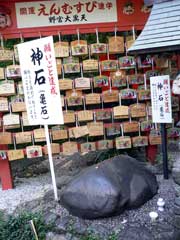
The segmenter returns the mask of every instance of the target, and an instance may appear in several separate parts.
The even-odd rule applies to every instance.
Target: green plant
[[[101,240],[101,238],[93,233],[94,232],[89,232],[88,234],[80,238],[80,240]]]
[[[2,233],[4,230],[5,223],[4,218],[4,216],[2,212],[0,212],[0,239],[2,239]]]
[[[118,240],[118,237],[117,233],[114,232],[110,234],[107,240]]]
[[[35,240],[35,238],[30,224],[30,220],[33,220],[36,230],[39,240],[44,240],[47,232],[53,227],[49,225],[46,225],[44,220],[41,214],[39,213],[34,213],[36,214],[30,213],[21,213],[20,215],[16,216],[11,215],[5,220],[1,214],[0,219],[0,239],[3,240]]]
[[[162,163],[162,153],[158,153],[160,154],[156,155],[156,160],[154,161],[158,164]]]
[[[67,230],[70,234],[75,235],[76,234],[74,226],[74,222],[73,219],[70,219],[69,223],[68,224]]]

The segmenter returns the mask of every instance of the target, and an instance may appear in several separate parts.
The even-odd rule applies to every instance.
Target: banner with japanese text
[[[18,2],[15,4],[16,8],[16,12],[17,24],[18,28],[40,27],[49,26],[66,25],[77,24],[100,23],[117,22],[117,9],[116,0],[101,0],[97,1],[81,0],[82,1],[76,0],[67,0],[63,1],[25,2]]]
[[[63,116],[61,104],[60,94],[58,82],[58,78],[54,51],[53,40],[52,36],[18,44],[18,48],[20,63],[24,91],[25,95],[25,99],[28,117],[30,125],[42,125],[59,124],[63,124]]]
[[[78,28],[80,33],[81,34],[94,33],[97,28],[99,32],[114,32],[115,26],[118,31],[132,31],[133,25],[135,30],[142,30],[146,22],[151,11],[151,7],[145,5],[142,0],[131,1],[123,0],[99,0],[95,1],[85,0],[61,0],[53,0],[49,1],[45,0],[18,0],[6,1],[0,0],[0,16],[1,14],[0,28],[3,39],[22,38],[27,38],[43,36],[59,35],[59,31],[63,37],[63,35],[76,34]]]
[[[150,80],[151,94],[152,110],[152,114],[153,122],[156,123],[172,123],[172,116],[171,99],[170,82],[169,75],[164,75],[162,76],[151,77]]]

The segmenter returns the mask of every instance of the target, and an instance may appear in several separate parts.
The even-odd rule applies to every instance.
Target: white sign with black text
[[[26,106],[27,110],[28,118],[30,125],[47,125],[62,124],[64,123],[60,96],[60,92],[59,88],[57,71],[54,51],[53,40],[52,36],[19,44],[18,47],[19,56],[22,78],[25,97]]]
[[[78,1],[80,0],[67,0],[65,1],[49,1],[19,2],[15,3],[16,10],[17,26],[19,28],[39,27],[65,25],[85,24],[100,23],[104,23],[117,22],[117,0],[100,0],[94,1],[84,0]]]
[[[169,75],[164,75],[162,76],[150,77],[151,97],[152,107],[152,114],[153,122],[156,123],[172,123],[172,116],[171,99],[170,80]]]
[[[56,65],[56,63],[53,42],[53,36],[18,44],[18,48],[19,58],[23,85],[28,118],[30,125],[44,125],[49,159],[51,173],[55,200],[58,200],[58,196],[53,161],[51,148],[50,141],[48,125],[60,124],[64,124],[61,102]]]

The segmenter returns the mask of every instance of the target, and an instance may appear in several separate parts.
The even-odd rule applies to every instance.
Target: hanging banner
[[[84,0],[62,1],[32,0],[27,1],[23,0],[16,0],[6,1],[0,0],[0,13],[1,17],[0,28],[3,38],[8,39],[21,38],[39,37],[40,35],[44,36],[57,35],[59,31],[63,34],[75,34],[78,27],[81,34],[84,33],[93,33],[97,27],[99,32],[112,32],[115,26],[122,31],[131,31],[134,24],[136,30],[142,30],[148,18],[151,9],[145,6],[142,0],[130,1],[130,3],[126,0],[98,0],[94,1]],[[10,50],[6,50],[6,54],[4,53],[3,59],[8,54],[12,56],[13,52],[10,54]],[[18,56],[16,51],[16,60],[18,60]],[[65,47],[67,51],[66,45]],[[10,60],[12,60],[11,56]]]
[[[50,37],[42,38],[40,39],[24,43],[18,45],[18,49],[21,68],[21,71],[25,96],[26,107],[27,109],[28,118],[30,125],[39,125],[60,124],[64,124],[63,118],[59,87],[55,58],[53,42],[52,36]]]
[[[151,94],[152,108],[152,114],[153,122],[156,123],[171,123],[172,121],[171,99],[170,86],[170,82],[169,75],[164,75],[162,76],[150,77]]]
[[[16,9],[16,13],[17,23],[18,28],[40,27],[49,26],[80,24],[112,22],[117,22],[117,11],[116,0],[108,0],[94,1],[82,0],[80,1],[76,0],[74,1],[68,0],[64,1],[50,1],[28,2],[19,2],[15,4]]]

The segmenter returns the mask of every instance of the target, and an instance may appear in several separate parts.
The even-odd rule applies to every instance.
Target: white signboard
[[[152,110],[152,114],[153,122],[156,123],[171,123],[172,121],[172,116],[171,99],[170,82],[169,75],[166,75],[162,76],[150,77],[151,93]]]
[[[31,41],[24,43],[19,44],[18,47],[19,57],[21,69],[25,99],[28,117],[29,123],[31,125],[38,125],[63,124],[63,116],[61,104],[60,94],[58,80],[55,57],[52,37],[47,37],[36,40]]]
[[[26,2],[21,2],[15,3],[16,8],[17,28],[41,27],[47,26],[68,25],[83,24],[96,23],[100,23],[117,22],[117,9],[116,0],[101,0],[97,1],[81,0],[82,1],[76,0],[68,0],[64,1],[48,1]]]

